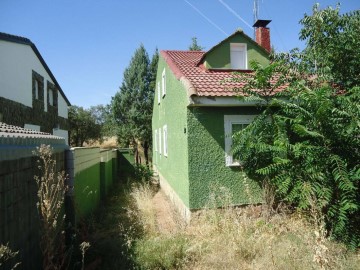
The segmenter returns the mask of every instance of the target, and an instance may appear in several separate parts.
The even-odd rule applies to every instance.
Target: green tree
[[[189,47],[188,49],[191,51],[201,51],[205,48],[201,46],[197,43],[197,37],[192,37],[192,43]]]
[[[119,91],[112,99],[112,108],[113,116],[117,125],[117,130],[119,141],[124,145],[130,145],[134,146],[136,163],[141,163],[139,155],[138,146],[139,142],[143,146],[146,165],[149,161],[149,157],[148,153],[151,145],[152,132],[151,127],[152,108],[153,104],[155,79],[155,68],[157,65],[158,55],[157,50],[150,63],[148,54],[142,44],[135,52],[130,62],[129,66],[125,69],[123,81]]]
[[[265,68],[253,62],[254,75],[239,74],[232,80],[248,82],[244,89],[236,89],[243,99],[258,101],[262,112],[250,125],[234,136],[234,153],[241,161],[246,171],[261,181],[267,181],[275,187],[277,199],[285,201],[302,209],[311,209],[315,205],[325,217],[328,231],[332,236],[354,247],[359,246],[360,240],[360,229],[358,225],[360,221],[360,150],[360,106],[360,85],[358,79],[336,67],[338,58],[330,56],[339,54],[338,47],[331,45],[340,38],[349,39],[339,25],[347,25],[351,22],[359,20],[359,12],[340,15],[338,9],[328,8],[320,11],[315,5],[313,16],[306,16],[301,22],[304,28],[301,33],[302,38],[305,32],[309,39],[303,52],[294,51],[290,54],[276,56],[276,61]],[[348,58],[350,63],[342,63],[342,67],[348,67],[352,70],[359,70],[358,61]],[[360,53],[360,47],[354,45],[351,49],[356,56]],[[279,94],[275,89],[284,86],[287,90]],[[327,36],[326,41],[322,41],[322,35]],[[323,18],[324,27],[318,18]],[[348,35],[352,37],[352,32],[348,30]]]
[[[111,136],[115,135],[114,121],[113,120],[111,112],[111,105],[109,104],[105,105],[99,104],[101,105],[92,106],[88,109],[90,113],[94,119],[96,124],[100,125],[101,131],[101,137],[107,136]]]
[[[306,61],[301,61],[307,64],[309,69],[324,77],[328,81],[332,81],[344,87],[352,87],[360,84],[360,16],[360,10],[341,15],[340,12],[340,4],[334,9],[330,7],[323,10],[319,10],[319,4],[313,6],[313,15],[306,15],[300,22],[303,26],[300,35],[300,40],[305,40],[307,46],[302,54],[306,57]]]
[[[69,109],[69,113],[68,115],[70,130],[69,129],[70,137],[69,135],[70,140],[70,145],[80,147],[82,147],[84,143],[93,140],[101,139],[101,125],[96,122],[96,118],[90,111],[78,106],[72,106]]]

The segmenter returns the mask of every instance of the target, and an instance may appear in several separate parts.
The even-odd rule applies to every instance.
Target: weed
[[[64,220],[65,222],[64,207],[64,200],[67,189],[65,171],[57,171],[56,161],[53,156],[53,149],[48,145],[42,145],[33,153],[39,157],[37,161],[40,172],[40,176],[34,176],[38,187],[38,193],[37,191],[38,201],[37,206],[39,215],[41,232],[40,245],[43,257],[43,269],[67,269],[71,262],[71,257],[72,247],[66,247],[65,241]],[[84,242],[80,245],[82,253],[82,269],[84,266],[84,262],[85,252],[90,245],[89,243]]]
[[[38,201],[37,206],[40,220],[41,232],[40,246],[43,256],[43,269],[64,269],[69,261],[69,255],[66,250],[65,245],[65,237],[63,229],[64,219],[65,217],[63,213],[64,198],[66,190],[65,179],[65,172],[56,172],[56,161],[53,157],[53,153],[52,148],[48,145],[41,145],[34,154],[38,155],[38,166],[42,175],[34,177],[38,186]]]
[[[0,268],[6,264],[4,263],[11,263],[12,260],[16,257],[19,252],[17,251],[15,252],[11,250],[7,243],[6,245],[0,244]],[[17,267],[22,263],[18,262],[16,263],[14,263],[11,269],[15,269]]]
[[[140,164],[136,164],[134,168],[135,170],[135,179],[141,181],[150,182],[150,181],[153,177],[154,173],[148,166]]]

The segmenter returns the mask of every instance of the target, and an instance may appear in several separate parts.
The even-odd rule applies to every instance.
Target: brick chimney
[[[270,53],[271,49],[270,36],[270,29],[266,27],[271,21],[272,20],[257,20],[253,26],[255,29],[256,42],[266,50]]]

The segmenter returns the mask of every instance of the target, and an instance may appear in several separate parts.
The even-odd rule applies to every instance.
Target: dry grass
[[[131,193],[137,206],[137,213],[146,233],[141,238],[134,241],[135,255],[140,268],[147,269],[281,269],[359,269],[360,261],[360,255],[347,250],[343,245],[333,242],[326,238],[320,222],[316,224],[308,222],[306,218],[300,213],[287,214],[279,212],[268,214],[268,207],[251,206],[244,208],[236,208],[226,207],[222,209],[212,210],[211,206],[216,205],[220,199],[227,205],[231,205],[231,197],[226,189],[220,189],[219,193],[213,195],[209,203],[209,208],[197,214],[190,225],[183,229],[176,230],[171,234],[162,232],[156,229],[155,209],[151,202],[152,194],[150,186],[136,186]],[[183,224],[178,224],[178,228],[182,228]]]
[[[84,143],[84,147],[88,146],[91,147],[98,147],[106,149],[112,148],[116,148],[118,147],[118,143],[117,138],[116,136],[113,136],[109,137],[103,137],[103,138],[100,142],[100,140],[91,141]]]

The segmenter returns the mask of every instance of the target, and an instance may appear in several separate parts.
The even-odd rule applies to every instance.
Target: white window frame
[[[163,98],[166,94],[166,72],[165,67],[162,73],[162,96]]]
[[[154,136],[154,144],[155,152],[158,152],[158,133],[157,129],[153,132],[155,133]]]
[[[39,98],[39,82],[35,79],[34,83],[35,85],[34,84],[35,90],[35,99],[38,100]]]
[[[234,69],[239,69],[244,70],[248,69],[247,66],[247,44],[245,43],[230,43],[230,56],[231,68]]]
[[[159,128],[159,133],[158,131],[159,139],[159,145],[158,143],[159,147],[159,153],[161,156],[162,152],[162,148],[161,145],[162,141],[161,130],[161,128]]]
[[[167,125],[164,125],[163,128],[163,150],[164,156],[166,156],[167,158],[168,154],[168,140]]]
[[[158,80],[157,85],[157,92],[158,104],[160,104],[161,100],[161,90],[160,83]]]
[[[233,124],[249,124],[253,121],[256,116],[257,115],[224,115],[224,119],[225,149],[225,162],[226,166],[230,167],[231,166],[241,166],[240,161],[237,161],[233,159],[232,148],[232,141],[233,143],[232,134],[232,128]]]

